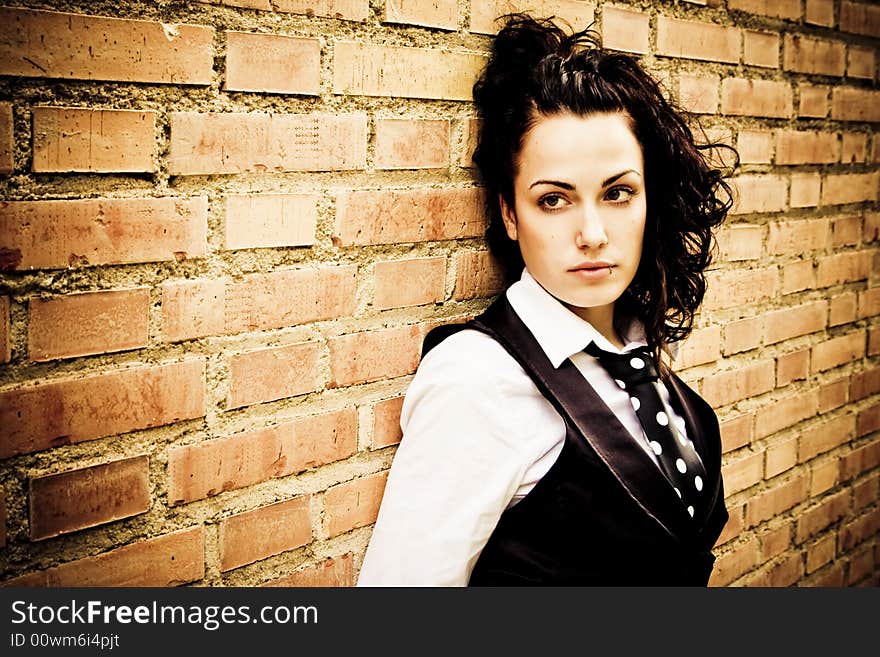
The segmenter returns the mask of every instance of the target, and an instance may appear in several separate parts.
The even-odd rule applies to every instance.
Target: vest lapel
[[[476,321],[483,331],[487,330],[527,369],[541,392],[554,406],[569,426],[580,435],[579,448],[586,449],[588,445],[592,452],[601,459],[624,489],[646,514],[674,536],[684,539],[694,536],[698,524],[688,514],[668,480],[571,362],[567,359],[558,369],[554,368],[532,335],[502,296],[485,313],[486,322]],[[688,426],[689,434],[694,423],[692,417]]]

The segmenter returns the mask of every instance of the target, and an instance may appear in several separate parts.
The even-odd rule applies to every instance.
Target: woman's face
[[[614,304],[633,279],[639,264],[646,218],[646,201],[643,153],[624,113],[606,113],[583,116],[565,113],[539,117],[525,138],[514,183],[514,208],[510,207],[501,199],[501,210],[508,236],[518,242],[523,259],[530,273],[549,292],[590,323],[604,325],[613,315]]]

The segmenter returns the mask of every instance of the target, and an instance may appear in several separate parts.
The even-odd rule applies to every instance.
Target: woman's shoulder
[[[424,356],[418,368],[417,376],[427,374],[464,383],[493,380],[496,384],[501,379],[511,378],[520,379],[526,375],[522,368],[500,343],[486,333],[475,329],[465,328],[445,338]]]

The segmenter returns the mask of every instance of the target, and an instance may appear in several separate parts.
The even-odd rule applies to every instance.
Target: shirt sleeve
[[[401,417],[403,437],[392,464],[373,534],[358,579],[358,586],[465,586],[481,551],[516,490],[530,461],[529,448],[519,417],[517,398],[528,394],[531,383],[517,363],[491,338],[475,331],[461,331],[434,348],[422,362],[406,394]]]

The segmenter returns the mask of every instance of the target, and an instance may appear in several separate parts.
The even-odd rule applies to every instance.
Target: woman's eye
[[[540,198],[538,202],[539,206],[546,209],[557,209],[563,206],[565,202],[565,199],[559,195],[555,194],[549,194]]]
[[[606,197],[609,201],[616,202],[624,202],[629,201],[634,194],[633,190],[627,187],[614,187],[606,192]]]

